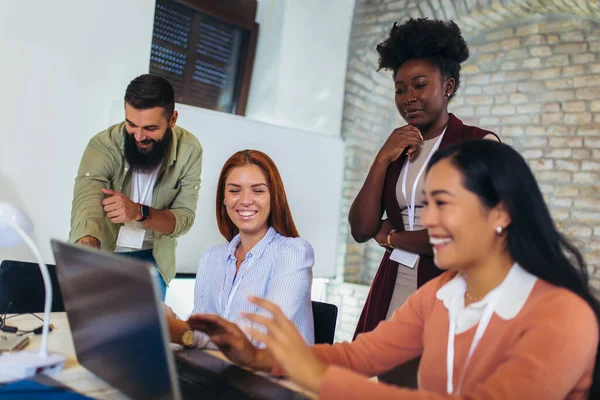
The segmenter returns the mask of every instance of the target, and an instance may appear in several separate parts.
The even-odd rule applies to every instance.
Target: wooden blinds
[[[258,30],[258,25],[253,21],[245,21],[237,15],[228,16],[222,9],[211,10],[212,1],[188,1],[192,6],[172,0],[157,0],[156,4],[150,66],[150,72],[164,77],[170,81],[175,89],[177,102],[242,115],[244,114],[249,88]]]

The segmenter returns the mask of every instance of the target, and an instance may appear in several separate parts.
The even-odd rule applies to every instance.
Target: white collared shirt
[[[493,290],[488,293],[482,300],[472,303],[465,307],[463,301],[452,301],[458,296],[464,296],[464,289],[467,283],[461,273],[458,274],[437,291],[436,296],[444,305],[449,311],[452,304],[456,304],[458,308],[452,311],[458,316],[456,333],[459,334],[468,330],[477,324],[480,320],[486,306],[495,292],[502,288],[503,292],[503,296],[496,305],[494,311],[497,315],[505,320],[509,320],[513,318],[520,312],[533,288],[538,278],[525,270],[519,265],[515,263],[501,284]]]

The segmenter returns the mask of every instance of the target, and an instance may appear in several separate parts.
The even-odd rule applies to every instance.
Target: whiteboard
[[[201,253],[213,245],[227,242],[219,233],[216,222],[215,200],[218,176],[226,160],[238,150],[251,149],[263,151],[272,158],[280,171],[293,217],[300,235],[312,245],[315,253],[314,278],[334,277],[337,258],[344,162],[344,143],[341,138],[302,131],[281,126],[272,125],[225,113],[177,104],[176,108],[179,113],[177,124],[194,134],[199,140],[204,150],[200,192],[196,213],[195,223],[188,233],[178,239],[177,254],[177,273],[195,273]],[[111,122],[116,123],[124,119],[123,105],[114,101],[111,112]]]

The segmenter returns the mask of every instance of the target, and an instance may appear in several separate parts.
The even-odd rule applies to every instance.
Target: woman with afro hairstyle
[[[380,321],[387,319],[422,285],[443,272],[434,265],[430,238],[421,221],[424,175],[422,171],[431,155],[439,148],[472,139],[498,139],[494,133],[466,124],[448,111],[448,105],[460,86],[460,64],[469,58],[469,50],[456,23],[423,18],[409,20],[400,25],[394,24],[388,38],[377,46],[379,57],[379,68],[392,71],[395,90],[395,103],[398,111],[407,124],[393,131],[378,153],[361,189],[350,208],[349,221],[353,238],[360,243],[373,239],[386,249],[360,318],[355,335],[373,330]],[[387,219],[381,219],[385,210]]]

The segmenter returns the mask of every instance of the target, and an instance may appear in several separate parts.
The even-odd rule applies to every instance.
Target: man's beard
[[[147,150],[141,150],[137,147],[134,135],[130,134],[124,128],[124,157],[133,169],[140,172],[150,172],[157,168],[162,162],[170,147],[172,139],[172,129],[168,127],[162,139],[158,141],[149,138],[145,140],[153,141],[153,146]]]

